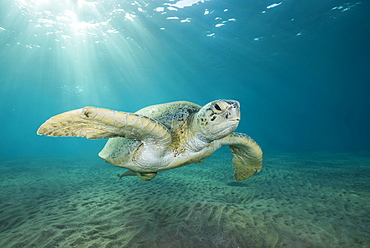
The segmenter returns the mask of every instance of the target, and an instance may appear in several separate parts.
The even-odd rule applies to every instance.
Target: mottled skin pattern
[[[222,146],[229,145],[233,154],[234,178],[238,181],[244,180],[262,169],[262,152],[258,144],[245,134],[234,133],[240,121],[240,106],[237,101],[229,100],[215,100],[202,107],[196,104],[184,101],[174,102],[149,106],[134,113],[129,113],[100,108],[90,107],[74,110],[57,115],[46,121],[37,132],[41,135],[67,137],[67,136],[84,137],[91,139],[109,138],[108,142],[99,154],[101,158],[114,165],[130,170],[120,176],[137,176],[143,180],[151,180],[160,171],[171,169],[190,164],[200,162]]]

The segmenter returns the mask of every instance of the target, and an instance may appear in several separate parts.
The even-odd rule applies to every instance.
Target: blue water
[[[121,1],[117,0],[93,1],[69,0],[59,1],[16,0],[0,2],[0,110],[2,123],[0,130],[1,143],[0,156],[6,161],[21,159],[44,159],[96,157],[106,140],[87,140],[79,138],[53,138],[35,135],[38,128],[46,119],[62,112],[87,106],[95,106],[130,112],[134,112],[148,105],[180,100],[186,100],[202,105],[216,99],[234,99],[240,101],[242,118],[238,130],[249,135],[258,142],[269,158],[269,152],[312,152],[367,153],[370,149],[370,73],[370,7],[368,1],[341,1],[333,0],[311,1],[272,1],[220,0],[198,1],[194,0],[172,1]]]
[[[80,140],[69,141],[69,146],[64,146],[64,140],[53,140],[35,135],[38,126],[50,116],[64,111],[89,105],[128,111],[135,111],[147,105],[178,100],[188,100],[202,105],[212,100],[222,98],[240,100],[242,108],[242,121],[238,130],[247,133],[258,141],[265,148],[288,150],[366,150],[370,148],[369,84],[370,42],[369,6],[366,1],[360,2],[323,1],[312,3],[304,1],[282,1],[280,5],[273,7],[274,1],[205,1],[181,8],[169,5],[177,2],[155,1],[138,3],[111,1],[78,5],[75,1],[68,1],[60,6],[48,3],[14,1],[1,3],[0,36],[1,47],[0,62],[1,112],[4,120],[0,132],[2,139],[1,156],[36,156],[55,153],[74,153],[70,143],[84,144],[88,153],[96,152],[96,146]]]

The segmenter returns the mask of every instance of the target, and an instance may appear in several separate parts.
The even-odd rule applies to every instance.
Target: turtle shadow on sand
[[[240,182],[230,182],[226,184],[229,186],[236,187],[250,187],[248,185]]]

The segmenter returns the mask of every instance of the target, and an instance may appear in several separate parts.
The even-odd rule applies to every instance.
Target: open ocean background
[[[183,0],[95,0],[0,0],[0,7],[0,141],[0,247],[110,247],[370,247],[370,96],[370,1],[323,0],[319,1]],[[216,99],[234,99],[240,101],[242,118],[238,130],[251,136],[264,149],[265,161],[263,172],[245,182],[235,183],[232,177],[231,156],[224,148],[201,165],[190,165],[179,169],[162,172],[151,182],[144,183],[132,177],[116,182],[116,174],[123,170],[107,164],[96,156],[106,141],[75,138],[53,138],[35,135],[38,127],[51,116],[73,109],[90,106],[133,112],[149,105],[180,100],[186,100],[202,105]]]

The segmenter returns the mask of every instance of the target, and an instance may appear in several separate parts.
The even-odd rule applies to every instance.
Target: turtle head
[[[210,141],[216,140],[225,137],[235,131],[238,126],[240,119],[240,105],[238,101],[232,100],[215,100],[203,106],[197,114],[195,120],[197,127],[200,132],[198,134],[200,138]]]

